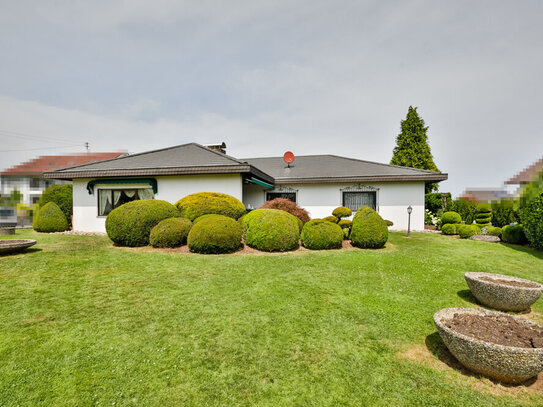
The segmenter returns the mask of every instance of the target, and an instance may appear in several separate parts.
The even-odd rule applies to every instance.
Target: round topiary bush
[[[543,194],[538,198],[531,201],[527,205],[521,212],[522,221],[523,223],[526,236],[532,245],[538,249],[543,250]]]
[[[302,245],[307,248],[313,250],[318,250],[337,249],[341,248],[344,235],[342,228],[338,225],[324,220],[314,220],[306,223],[303,228],[301,238]]]
[[[209,218],[212,217],[216,216],[218,214],[205,214],[207,215],[203,215],[195,219],[195,220],[191,223],[196,224],[201,221]],[[239,218],[238,221],[239,223]]]
[[[442,225],[447,224],[456,224],[461,222],[462,221],[461,217],[457,212],[449,211],[442,214],[441,221]]]
[[[49,233],[66,231],[69,227],[68,222],[64,214],[58,205],[53,202],[49,202],[42,207],[34,218],[33,221],[33,229],[39,232]]]
[[[523,225],[517,224],[515,225],[507,225],[502,228],[502,233],[501,238],[504,242],[512,244],[527,244],[527,239],[524,230]]]
[[[479,228],[475,225],[462,225],[458,227],[458,231],[457,232],[460,236],[462,239],[466,239],[474,235],[477,235],[481,233]]]
[[[73,188],[72,184],[67,184],[63,185],[53,185],[44,190],[40,198],[38,203],[41,208],[51,201],[58,205],[61,210],[64,214],[67,221],[70,226],[71,224],[71,217],[73,214]]]
[[[151,229],[161,221],[168,218],[179,217],[177,209],[171,203],[161,200],[148,199],[132,201],[124,204],[114,209],[108,214],[105,224],[108,237],[116,244],[120,246],[127,246],[132,247],[148,245]]]
[[[245,217],[243,226],[245,243],[254,248],[264,251],[284,251],[293,250],[299,247],[299,238],[300,236],[298,223],[296,217],[285,211],[274,209],[258,209],[248,213]]]
[[[208,214],[218,214],[230,217],[234,219],[238,219],[246,213],[246,209],[242,202],[232,196],[226,194],[213,192],[201,192],[186,196],[175,203],[175,205],[178,209],[181,217],[187,218],[193,221],[199,217]]]
[[[499,227],[490,227],[489,229],[488,227],[487,233],[488,235],[500,237],[502,233],[502,229]]]
[[[308,213],[305,209],[298,207],[296,203],[284,198],[277,198],[269,201],[266,201],[264,205],[259,208],[262,209],[277,209],[285,211],[293,215],[302,221],[302,226],[311,219],[310,218]]]
[[[241,248],[242,230],[241,224],[232,218],[222,215],[212,215],[194,224],[188,235],[187,243],[191,252],[206,254],[212,254],[231,253]]]
[[[326,221],[334,223],[338,223],[339,221],[340,220],[336,217],[332,215],[330,216],[324,217],[323,220]]]
[[[151,229],[150,236],[150,245],[154,247],[171,248],[183,245],[186,243],[188,234],[192,226],[192,222],[185,218],[174,217],[162,220],[155,226]]]
[[[351,220],[341,219],[338,223],[338,225],[342,228],[350,228],[352,226],[352,222]]]
[[[491,226],[492,214],[492,208],[490,204],[486,203],[478,203],[475,208],[476,212],[475,219],[476,224],[481,228],[487,228]]]
[[[352,210],[346,207],[340,206],[342,207],[338,207],[333,210],[332,215],[340,219],[348,217],[352,215]]]
[[[382,219],[380,215],[368,206],[364,206],[357,211],[353,221],[350,235],[353,246],[364,248],[380,248],[384,246],[388,239],[388,228],[386,222]]]
[[[443,235],[456,235],[457,233],[457,228],[456,224],[444,224],[441,230]]]

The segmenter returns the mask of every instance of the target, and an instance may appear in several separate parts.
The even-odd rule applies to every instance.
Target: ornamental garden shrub
[[[507,225],[502,228],[502,233],[501,237],[502,241],[507,243],[514,244],[527,244],[527,239],[524,230],[523,225],[519,224],[514,225]]]
[[[477,235],[481,233],[480,228],[477,226],[472,224],[470,225],[459,225],[457,233],[461,236],[459,237],[463,239],[467,239],[473,235]]]
[[[491,203],[492,211],[492,225],[496,226],[500,228],[507,225],[521,222],[517,205],[514,200],[508,199],[503,199],[497,203],[496,201]]]
[[[150,236],[150,245],[154,247],[171,248],[184,245],[187,241],[188,234],[193,225],[191,221],[185,218],[174,217],[172,218],[164,219],[151,229]]]
[[[53,202],[48,202],[38,211],[37,216],[34,217],[33,222],[33,229],[39,232],[49,233],[66,231],[69,226],[65,215],[57,204]]]
[[[50,202],[54,202],[61,210],[64,214],[69,225],[71,225],[71,218],[73,214],[73,188],[72,184],[68,184],[64,185],[53,185],[44,190],[40,198],[39,203],[39,207],[43,207],[46,204]]]
[[[330,216],[324,217],[323,220],[326,221],[334,223],[338,223],[339,221],[340,220],[336,217],[332,215]]]
[[[350,217],[352,214],[352,210],[346,207],[342,206],[335,208],[332,213],[332,215],[339,219]]]
[[[543,194],[538,198],[533,200],[521,211],[521,216],[526,236],[532,245],[538,249],[543,250]]]
[[[443,211],[443,200],[442,196],[445,195],[446,197],[446,204],[450,204],[451,200],[451,193],[426,193],[425,196],[425,208],[435,214],[439,212],[439,211]]]
[[[309,221],[310,217],[308,213],[305,209],[298,207],[296,203],[284,198],[277,198],[265,202],[263,206],[260,207],[260,209],[277,209],[285,211],[295,216],[302,221],[302,225]]]
[[[458,213],[461,217],[462,221],[467,224],[472,224],[475,218],[476,210],[475,212],[476,204],[474,201],[462,200],[456,200],[450,202],[446,207],[446,211],[453,211]]]
[[[250,246],[259,250],[272,252],[273,251],[286,251],[293,250],[298,248],[300,235],[298,223],[295,216],[285,211],[276,209],[258,209],[250,212],[246,215],[243,223],[243,227],[245,243]]]
[[[339,219],[338,225],[342,228],[350,228],[352,226],[352,222],[351,220],[341,219],[340,221]]]
[[[242,246],[241,242],[242,236],[242,227],[239,222],[230,217],[222,215],[212,215],[194,224],[189,233],[187,241],[190,252],[205,254],[213,254],[230,253],[236,251]]]
[[[461,223],[462,219],[460,215],[456,212],[452,211],[444,212],[441,218],[441,223],[442,225],[449,224],[456,224]]]
[[[457,225],[459,224],[453,224],[447,223],[442,226],[441,230],[443,235],[456,235],[457,233]]]
[[[137,200],[126,203],[114,209],[108,214],[105,224],[108,237],[117,245],[133,247],[148,245],[151,229],[161,221],[168,218],[179,217],[179,212],[173,205],[168,202],[161,200],[148,199],[144,200]]]
[[[487,235],[495,236],[500,237],[502,233],[502,229],[503,228],[494,226],[487,229]]]
[[[236,198],[227,194],[212,192],[201,192],[186,196],[175,203],[181,217],[187,218],[193,221],[202,215],[211,214],[218,214],[230,217],[237,220],[246,213],[246,209],[242,202]]]
[[[477,225],[481,228],[487,228],[491,225],[492,217],[492,209],[490,204],[486,203],[479,203],[476,207],[476,211],[475,220]]]
[[[344,235],[342,228],[338,225],[324,220],[313,220],[306,223],[303,228],[301,235],[301,241],[303,246],[312,250],[318,250],[337,249],[341,248]]]
[[[394,223],[392,221],[388,220],[385,219],[385,222],[388,227],[390,227],[394,225]]]
[[[368,206],[364,206],[357,211],[355,217],[354,216],[350,235],[353,246],[364,248],[380,248],[384,246],[388,239],[388,228],[386,223],[377,212]]]

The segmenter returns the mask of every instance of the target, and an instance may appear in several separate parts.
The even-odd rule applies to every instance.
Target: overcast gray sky
[[[5,168],[41,154],[84,152],[83,142],[89,141],[92,151],[127,150],[132,153],[194,141],[202,143],[225,141],[230,155],[239,157],[281,155],[289,149],[297,155],[330,153],[389,163],[396,137],[409,105],[416,106],[429,127],[429,138],[436,165],[450,176],[440,189],[457,195],[466,187],[495,187],[543,155],[543,0],[497,1],[336,1],[170,1],[162,0],[24,1],[1,0],[0,17],[0,167]]]

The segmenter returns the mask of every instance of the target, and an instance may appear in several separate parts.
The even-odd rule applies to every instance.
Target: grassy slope
[[[241,255],[207,256],[113,248],[107,238],[40,234],[28,231],[14,236],[38,239],[37,251],[0,258],[0,405],[260,405],[382,405],[499,406],[543,403],[543,397],[527,396],[517,399],[475,390],[460,373],[445,372],[398,357],[398,353],[413,344],[436,340],[432,316],[437,309],[453,306],[473,306],[467,299],[463,272],[472,271],[502,272],[543,282],[542,254],[526,249],[419,234],[409,240],[393,232],[387,249],[316,252],[274,255]],[[542,300],[533,309],[543,312]]]

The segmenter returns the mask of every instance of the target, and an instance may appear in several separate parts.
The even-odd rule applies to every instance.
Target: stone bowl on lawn
[[[499,381],[509,383],[520,383],[538,375],[543,369],[543,346],[543,331],[543,327],[530,321],[518,317],[495,311],[471,308],[446,308],[434,313],[434,322],[443,341],[451,353],[462,365],[475,372]],[[499,344],[476,338],[474,333],[469,335],[458,332],[460,328],[451,328],[456,318],[462,318],[468,316],[473,316],[493,319],[493,324],[503,324],[503,328],[498,334],[495,329],[485,334],[502,336],[498,341],[505,340],[506,344],[511,336],[506,327],[512,323],[525,330],[534,332],[533,340],[529,338],[527,347],[509,346]],[[466,329],[479,329],[479,325],[485,325],[479,323],[470,326]]]
[[[0,255],[17,252],[24,250],[27,248],[36,244],[36,240],[26,239],[23,240],[19,239],[15,240],[1,239],[0,242]]]
[[[479,302],[489,307],[504,311],[523,311],[529,309],[532,304],[539,299],[543,291],[543,285],[529,280],[498,274],[478,272],[469,272],[464,274],[466,282],[472,293]]]

